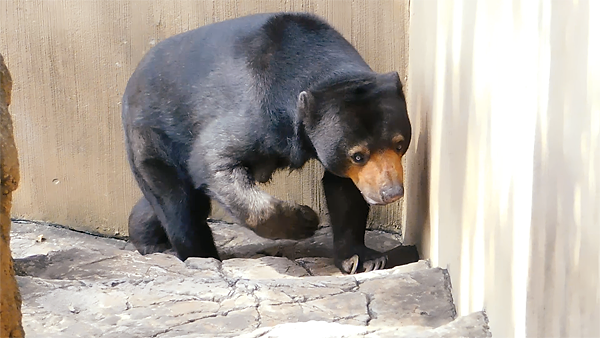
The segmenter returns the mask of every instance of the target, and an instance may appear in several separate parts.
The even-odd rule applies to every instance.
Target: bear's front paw
[[[366,247],[365,245],[360,247],[356,247],[351,250],[354,254],[348,257],[348,254],[344,255],[338,255],[337,253],[334,261],[336,266],[344,273],[348,274],[352,274],[384,269],[388,258],[386,254]]]
[[[256,232],[259,236],[272,239],[296,239],[294,240],[304,239],[312,236],[318,228],[319,222],[319,217],[309,206],[287,203],[281,203],[275,208],[275,212],[263,222],[256,227]]]
[[[292,205],[291,210],[295,213],[295,217],[292,217],[288,226],[289,234],[289,238],[294,239],[302,239],[307,238],[313,236],[318,228],[319,222],[319,218],[315,211],[309,207],[304,205]]]

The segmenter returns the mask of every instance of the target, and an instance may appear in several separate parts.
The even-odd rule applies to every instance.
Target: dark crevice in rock
[[[260,305],[260,300],[255,294],[256,288],[252,288],[251,290],[250,288],[250,295],[253,299],[254,298],[255,303],[254,307],[257,314],[256,324],[255,329],[260,327],[262,324],[262,317],[259,308],[261,304]]]
[[[264,332],[257,336],[254,337],[257,338],[263,337],[270,333],[271,331],[272,330],[268,330]]]
[[[124,241],[122,242],[127,242],[129,236],[113,235],[108,235],[97,232],[88,231],[75,229],[71,228],[55,223],[44,221],[31,220],[16,218],[11,218],[11,221],[16,224],[34,224],[44,226],[49,226],[70,231],[97,237],[108,238],[119,240]]]
[[[207,314],[207,315],[191,319],[185,321],[176,325],[171,326],[166,329],[160,331],[151,336],[152,338],[156,338],[182,326],[185,325],[195,322],[199,320],[210,318],[215,318],[221,316],[227,316],[230,312],[234,312],[232,311],[228,311],[224,313],[219,313],[219,312],[212,314]]]
[[[443,274],[444,279],[443,286],[444,288],[447,292],[449,299],[449,303],[452,304],[452,310],[451,317],[454,321],[457,317],[456,307],[453,305],[455,304],[453,300],[452,292],[452,288],[451,281],[449,273],[447,269],[441,269]]]
[[[361,316],[363,314],[357,314],[353,315],[340,317],[334,317],[332,321],[333,322],[339,323],[340,321],[349,320],[355,319]]]
[[[371,296],[367,294],[365,294],[366,300],[367,300],[366,305],[366,310],[369,318],[367,319],[366,326],[367,326],[370,324],[371,320],[377,318],[377,316],[372,312],[371,307]]]
[[[225,247],[229,244],[236,239],[238,238],[236,237],[232,237],[230,238],[224,242],[220,243],[221,248],[222,247]]]
[[[307,267],[306,263],[301,260],[296,260],[295,263],[299,266],[303,268],[309,275],[310,276],[314,276],[310,269]]]
[[[76,267],[85,265],[88,266],[94,264],[100,263],[101,262],[110,260],[115,259],[121,257],[117,255],[113,255],[113,256],[106,257],[95,260],[88,262],[84,262],[77,265],[76,266]]]

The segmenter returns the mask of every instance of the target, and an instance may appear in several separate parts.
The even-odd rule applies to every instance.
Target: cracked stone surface
[[[191,258],[183,262],[168,254],[139,255],[126,241],[98,237],[41,224],[18,222],[13,224],[12,243],[16,269],[23,299],[23,322],[27,337],[294,337],[298,336],[331,337],[491,337],[484,314],[476,313],[456,319],[449,278],[444,269],[430,268],[427,262],[422,261],[385,270],[353,275],[342,275],[327,257],[332,247],[325,227],[315,237],[301,242],[264,240],[246,229],[226,223],[214,223],[212,229],[223,260]],[[368,236],[371,247],[381,250],[387,250],[399,244],[396,236],[372,231]]]

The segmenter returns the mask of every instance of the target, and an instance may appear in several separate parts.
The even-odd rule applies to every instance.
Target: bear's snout
[[[365,187],[364,185],[362,189],[357,185],[366,202],[373,205],[383,205],[387,204],[392,203],[400,199],[404,194],[404,189],[402,184],[395,184],[393,185],[380,187],[382,188],[378,190],[376,186],[375,189],[369,189],[372,187]]]
[[[396,185],[389,186],[385,186],[381,189],[380,193],[382,201],[386,204],[394,202],[401,198],[404,194],[404,189],[402,184],[394,184]]]
[[[396,201],[404,195],[403,180],[402,156],[393,150],[384,150],[372,154],[368,161],[363,165],[352,165],[346,173],[348,177],[352,179],[354,183],[360,191],[366,201],[370,204],[388,204]]]

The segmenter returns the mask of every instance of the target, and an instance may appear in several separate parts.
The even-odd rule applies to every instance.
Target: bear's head
[[[308,137],[317,153],[317,157],[327,170],[338,176],[351,178],[361,192],[365,200],[370,204],[386,204],[398,200],[404,194],[402,157],[406,152],[411,140],[411,128],[401,82],[396,72],[382,74],[365,74],[360,76],[335,78],[300,93],[298,97],[298,116]]]

